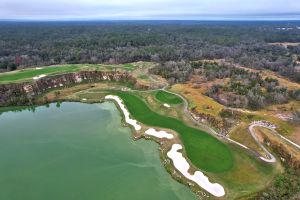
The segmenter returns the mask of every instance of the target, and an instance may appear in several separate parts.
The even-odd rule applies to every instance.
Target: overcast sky
[[[197,20],[240,19],[300,19],[300,0],[0,0],[0,19],[47,20],[67,20],[71,19],[78,20],[92,19],[105,20],[137,20],[150,19]]]

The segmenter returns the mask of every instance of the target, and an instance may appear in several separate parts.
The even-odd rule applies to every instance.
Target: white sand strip
[[[43,68],[39,67],[36,67],[37,68],[34,68],[38,70]]]
[[[123,113],[124,114],[126,123],[127,123],[133,126],[137,131],[141,129],[141,127],[137,122],[137,121],[130,118],[129,113],[122,101],[118,96],[111,95],[107,95],[106,97],[105,95],[105,99],[111,100],[115,100],[118,104]]]
[[[37,80],[41,78],[42,78],[47,76],[43,74],[38,76],[33,77],[34,80]]]
[[[165,131],[156,131],[155,129],[151,128],[147,130],[146,129],[145,134],[153,136],[159,138],[163,138],[172,139],[174,137],[173,134],[168,133]]]
[[[183,156],[182,153],[181,153],[177,151],[182,149],[182,146],[179,144],[173,144],[171,149],[167,154],[167,156],[171,159],[172,159],[174,166],[180,173],[188,179],[196,183],[205,190],[217,197],[220,197],[225,195],[224,187],[217,183],[211,183],[208,179],[202,172],[198,171],[195,172],[192,176],[188,171],[190,167],[189,163],[187,161]]]
[[[168,108],[172,107],[170,105],[165,103],[165,104],[162,105],[167,108]]]

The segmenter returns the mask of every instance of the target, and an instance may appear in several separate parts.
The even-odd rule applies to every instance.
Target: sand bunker
[[[115,100],[118,104],[123,113],[124,114],[126,123],[127,123],[133,126],[137,131],[141,129],[141,126],[137,124],[137,121],[130,118],[128,110],[127,110],[122,101],[118,96],[111,95],[107,95],[106,97],[105,95],[105,99],[111,100]]]
[[[33,77],[34,80],[37,80],[41,78],[42,78],[47,76],[43,74],[38,76]]]
[[[145,134],[157,137],[158,138],[163,138],[172,139],[174,136],[172,134],[168,133],[165,131],[156,131],[155,129],[152,128],[148,129],[146,132],[145,130]]]
[[[162,105],[167,108],[168,108],[172,107],[170,105],[165,103],[165,104]]]
[[[171,149],[167,154],[167,156],[171,159],[172,159],[174,166],[180,173],[188,179],[196,183],[205,190],[213,195],[217,197],[220,197],[225,195],[224,187],[217,183],[211,183],[208,179],[202,172],[198,171],[195,172],[192,176],[188,171],[190,167],[189,163],[187,161],[183,156],[182,153],[181,153],[177,151],[182,149],[182,146],[179,144],[173,144]]]

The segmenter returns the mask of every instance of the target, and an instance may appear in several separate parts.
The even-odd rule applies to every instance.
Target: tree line
[[[277,72],[295,81],[300,81],[300,76],[295,67],[300,47],[286,47],[267,44],[271,42],[300,42],[300,30],[295,27],[299,26],[296,22],[286,23],[280,22],[276,23],[258,22],[174,22],[163,21],[158,22],[146,21],[142,22],[36,22],[0,22],[0,70],[8,71],[26,67],[70,63],[124,63],[136,61],[177,61],[184,60],[189,61],[205,59],[223,59],[249,67],[259,69],[269,69]],[[288,27],[294,27],[292,30],[278,30],[278,27]]]

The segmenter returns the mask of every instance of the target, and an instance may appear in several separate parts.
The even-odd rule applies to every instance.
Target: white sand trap
[[[145,134],[157,137],[158,138],[163,138],[172,139],[174,137],[173,134],[168,133],[165,131],[156,131],[155,129],[152,128],[148,129],[146,132],[145,130]]]
[[[34,68],[38,70],[43,68],[39,67],[36,67],[37,68]]]
[[[118,96],[111,95],[107,95],[106,97],[105,95],[105,99],[111,100],[115,100],[118,104],[123,113],[124,114],[126,123],[127,123],[133,126],[137,131],[141,129],[141,126],[137,124],[137,121],[130,118],[128,110],[127,110],[122,101]]]
[[[179,171],[188,179],[195,182],[196,183],[205,190],[217,197],[220,197],[225,195],[224,187],[217,183],[211,183],[208,179],[202,172],[198,171],[195,172],[192,176],[188,171],[190,167],[189,163],[186,160],[181,153],[177,151],[182,149],[182,146],[179,144],[173,144],[171,149],[167,154],[167,155],[173,162],[175,168]]]
[[[34,80],[37,80],[41,78],[46,77],[46,75],[44,74],[41,75],[33,77]]]
[[[165,103],[165,104],[162,105],[167,108],[168,108],[172,107],[170,105]]]

